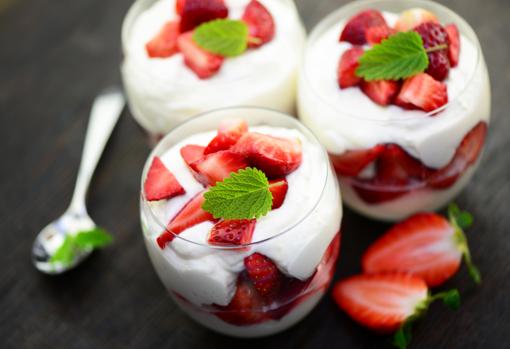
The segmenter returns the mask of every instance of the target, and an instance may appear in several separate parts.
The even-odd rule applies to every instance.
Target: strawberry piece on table
[[[201,79],[205,79],[209,78],[218,72],[224,60],[224,57],[208,52],[197,45],[192,38],[194,32],[187,32],[179,36],[177,41],[178,47],[184,57],[184,63]]]
[[[195,163],[203,158],[204,154],[205,147],[197,145],[187,145],[182,148],[181,147],[180,153],[183,159],[190,169],[193,165]]]
[[[367,42],[369,45],[373,45],[378,44],[383,40],[394,34],[395,34],[396,31],[387,25],[381,25],[379,26],[371,27],[367,29],[365,34]]]
[[[226,150],[225,151],[221,151],[207,155],[202,159],[191,164],[191,168],[195,171],[195,176],[198,181],[205,185],[215,185],[217,181],[222,181],[226,178],[229,177],[232,172],[236,172],[249,166],[243,155]]]
[[[458,290],[452,290],[429,296],[427,285],[421,278],[407,274],[393,273],[389,274],[368,274],[352,276],[335,284],[332,295],[339,307],[358,323],[378,333],[391,333],[397,331],[393,340],[399,343],[400,348],[406,347],[410,339],[411,325],[419,316],[423,315],[433,301],[440,299],[451,308],[457,309],[460,303]]]
[[[361,88],[364,93],[374,102],[380,105],[385,106],[391,104],[398,92],[399,88],[399,83],[395,81],[391,80],[377,80],[373,81],[363,81],[361,84]]]
[[[215,221],[214,217],[208,212],[202,209],[202,205],[205,200],[203,196],[204,192],[201,192],[189,201],[170,222],[167,227],[167,230],[160,235],[157,239],[157,243],[162,250],[163,248],[174,239],[175,235],[180,233],[186,229],[206,221]]]
[[[271,259],[259,253],[254,253],[244,259],[244,263],[248,277],[252,282],[255,288],[259,293],[262,296],[266,298],[273,296],[278,292],[280,285],[280,273],[278,269]]]
[[[208,154],[223,150],[227,150],[235,144],[239,139],[242,135],[248,131],[248,126],[245,120],[239,119],[227,119],[229,120],[224,120],[220,123],[217,136],[209,143],[205,149],[204,154]]]
[[[239,279],[237,286],[236,291],[229,305],[225,307],[221,307],[221,309],[214,314],[227,323],[240,326],[247,325],[251,325],[263,322],[269,319],[267,311],[263,309],[264,305],[263,299],[249,282],[244,282]]]
[[[273,198],[272,205],[272,209],[276,209],[280,207],[283,203],[285,199],[288,188],[288,184],[287,180],[284,178],[282,179],[277,179],[269,181],[269,189],[271,193]]]
[[[484,144],[487,131],[487,124],[484,122],[479,122],[475,127],[468,132],[461,142],[455,153],[453,158],[448,165],[432,173],[427,182],[434,188],[442,189],[450,187],[456,182],[458,178],[468,167],[476,162],[482,150]]]
[[[398,95],[397,99],[402,102],[411,104],[427,112],[432,111],[446,104],[448,100],[447,88],[445,84],[437,80],[425,73],[421,73],[405,80]]]
[[[363,48],[359,47],[352,47],[344,52],[341,57],[338,66],[337,71],[337,75],[338,83],[340,88],[346,88],[357,85],[363,80],[354,73],[359,65],[358,59],[364,52]]]
[[[448,35],[444,27],[436,22],[425,22],[412,29],[421,36],[423,43],[425,49],[429,49],[443,45],[447,46],[443,49],[437,50],[428,53],[429,65],[425,72],[437,80],[440,81],[444,80],[448,75],[450,67],[450,63],[448,57]]]
[[[152,58],[164,58],[169,57],[178,52],[177,40],[179,35],[179,25],[178,21],[172,21],[165,23],[161,30],[157,33],[155,37],[150,40],[145,46],[148,56]]]
[[[454,67],[458,65],[460,52],[460,37],[458,29],[455,24],[448,24],[445,28],[448,38],[448,56],[451,67]]]
[[[256,223],[255,219],[247,220],[249,219],[243,219],[239,220],[223,220],[215,224],[209,234],[208,241],[210,245],[227,246],[233,246],[244,245],[250,243]]]
[[[216,19],[228,17],[228,9],[223,0],[185,0],[182,4],[176,4],[177,12],[181,14],[180,28],[180,32],[183,33],[191,30],[203,23]]]
[[[248,132],[243,135],[231,150],[238,153],[246,157],[251,164],[264,172],[268,177],[275,178],[284,176],[292,172],[301,164],[302,158],[302,152],[300,140],[285,139],[258,133]]]
[[[242,19],[248,26],[250,38],[254,38],[258,40],[250,40],[248,44],[251,47],[258,47],[272,40],[275,34],[275,24],[271,14],[263,4],[256,0],[252,0],[247,6],[243,14]]]
[[[184,188],[180,184],[175,177],[165,166],[159,157],[154,157],[146,178],[144,184],[144,188],[145,196],[148,201],[153,201],[157,200],[168,199],[177,195],[185,194]]]
[[[431,12],[421,8],[414,8],[402,12],[395,25],[395,29],[398,31],[408,31],[414,28],[423,23],[428,22],[438,22],[437,17]]]
[[[366,30],[371,27],[386,25],[386,21],[382,15],[379,11],[373,9],[369,9],[361,12],[354,16],[348,21],[343,30],[340,36],[339,41],[346,41],[351,43],[355,45],[363,45],[367,42],[366,37]]]
[[[354,150],[349,150],[339,155],[330,155],[333,165],[337,173],[344,176],[351,176],[355,177],[367,166],[378,158],[378,157],[384,149],[384,145],[377,145],[373,147],[368,149]]]

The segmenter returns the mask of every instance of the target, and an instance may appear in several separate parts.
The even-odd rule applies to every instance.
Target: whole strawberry
[[[422,37],[424,48],[427,49],[429,61],[429,65],[426,72],[437,80],[441,81],[445,79],[448,75],[450,67],[450,62],[448,58],[448,47],[449,41],[447,32],[443,26],[436,22],[429,21],[422,23],[413,29]]]

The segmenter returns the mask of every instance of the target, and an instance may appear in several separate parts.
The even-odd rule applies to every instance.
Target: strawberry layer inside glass
[[[369,204],[378,204],[393,200],[417,190],[429,189],[434,190],[446,190],[453,186],[467,169],[476,163],[482,151],[487,131],[487,123],[479,122],[466,134],[457,148],[453,157],[447,165],[441,168],[433,169],[426,166],[419,160],[407,153],[403,148],[396,144],[380,144],[368,149],[350,150],[338,155],[329,154],[337,173],[345,183],[349,184],[363,201]]]

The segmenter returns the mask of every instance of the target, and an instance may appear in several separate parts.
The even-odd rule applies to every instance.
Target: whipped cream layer
[[[341,55],[353,44],[337,41],[347,21],[341,21],[318,36],[312,38],[306,51],[304,67],[301,72],[299,90],[299,115],[303,122],[311,128],[331,154],[340,154],[347,150],[368,148],[381,143],[397,143],[409,153],[431,168],[438,168],[448,164],[465,134],[481,120],[488,121],[490,113],[490,100],[489,83],[485,64],[476,44],[461,34],[460,47],[460,57],[458,66],[450,69],[448,78],[444,82],[447,86],[449,103],[445,109],[432,117],[422,111],[414,110],[406,110],[395,105],[381,106],[373,102],[357,87],[339,89],[337,79],[337,68]],[[398,14],[383,12],[384,16],[389,25],[393,25],[398,18]]]
[[[122,65],[122,74],[132,112],[139,123],[152,133],[166,133],[177,124],[191,116],[210,109],[236,105],[246,105],[263,106],[290,113],[294,109],[297,72],[305,38],[305,34],[293,2],[289,0],[259,0],[272,14],[276,27],[276,32],[273,40],[257,49],[250,49],[238,57],[226,59],[218,73],[209,79],[201,80],[184,63],[183,56],[179,53],[167,58],[149,58],[144,45],[158,33],[165,22],[177,18],[175,11],[175,0],[158,0],[150,7],[138,13],[141,9],[135,6],[128,15],[123,29],[124,61]],[[240,19],[249,0],[224,0],[229,10],[229,19]]]
[[[142,202],[142,225],[144,232],[146,245],[156,270],[167,288],[181,295],[191,302],[198,305],[214,304],[227,305],[235,292],[237,276],[244,268],[243,259],[256,251],[270,258],[284,274],[303,280],[307,279],[313,274],[330,242],[339,230],[342,212],[337,184],[326,157],[321,147],[313,143],[297,130],[264,126],[250,127],[250,132],[257,132],[285,138],[296,138],[301,141],[303,154],[301,165],[293,172],[287,176],[288,190],[283,205],[257,220],[252,241],[261,241],[244,251],[219,249],[209,246],[207,241],[208,235],[213,226],[213,222],[205,222],[194,226],[184,231],[161,251],[156,242],[156,237],[164,230],[154,217],[163,224],[167,224],[191,198],[204,189],[202,185],[196,181],[180,155],[180,149],[187,144],[207,145],[217,132],[199,133],[185,139],[168,150],[160,157],[165,165],[175,176],[187,193],[166,201],[149,203],[150,209]]]

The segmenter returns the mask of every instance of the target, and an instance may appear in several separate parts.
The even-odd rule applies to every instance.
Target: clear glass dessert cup
[[[319,23],[310,34],[300,72],[298,91],[298,111],[301,121],[314,132],[328,151],[338,176],[344,202],[353,209],[369,217],[389,221],[399,220],[419,211],[436,210],[447,204],[468,184],[480,162],[490,116],[490,85],[486,66],[477,36],[466,21],[449,9],[432,1],[414,0],[362,0],[353,2],[333,12]],[[422,8],[434,13],[441,24],[455,23],[461,35],[461,61],[463,44],[469,43],[473,53],[469,58],[473,64],[469,70],[461,70],[461,64],[449,73],[451,80],[465,73],[465,84],[454,88],[447,104],[428,113],[409,109],[404,113],[398,112],[401,108],[393,105],[380,108],[390,108],[391,114],[366,113],[365,103],[374,103],[367,97],[356,106],[348,108],[322,93],[318,86],[326,82],[315,79],[309,62],[317,43],[326,32],[363,10],[372,9],[399,14],[411,8]],[[396,148],[395,144],[406,151],[409,160],[423,165],[422,169],[405,180],[394,178],[383,181],[376,180],[378,158],[358,172],[350,161],[360,152],[376,151],[382,147]],[[332,71],[339,94],[350,89],[340,90],[336,84],[336,65]]]
[[[244,245],[228,246],[217,246],[191,240],[168,230],[167,223],[161,219],[159,202],[148,202],[141,190],[141,222],[146,247],[155,270],[172,298],[186,314],[204,326],[221,333],[238,337],[254,337],[270,335],[284,330],[298,322],[314,308],[329,287],[334,272],[340,244],[340,224],[342,213],[341,201],[338,184],[326,152],[312,133],[296,119],[274,110],[255,107],[237,107],[213,110],[188,120],[175,128],[163,138],[151,153],[145,165],[142,177],[142,187],[154,156],[161,156],[188,137],[204,132],[216,130],[223,119],[243,118],[250,126],[269,126],[299,131],[320,155],[320,159],[309,159],[304,151],[301,167],[307,161],[313,161],[320,178],[316,178],[318,191],[307,192],[301,197],[287,195],[286,200],[291,200],[291,205],[298,205],[303,213],[296,214],[295,206],[282,212],[280,217],[291,217],[281,230],[270,231],[275,224],[268,215],[257,220],[257,226],[267,217],[263,235],[267,237]],[[262,254],[273,261],[278,268],[278,281],[268,294],[261,294],[248,277],[245,265],[247,257],[255,253]],[[173,240],[162,249],[158,246],[157,239],[163,232],[173,234]],[[271,271],[270,266],[260,265],[258,271],[262,276]],[[283,207],[272,211],[276,215]]]
[[[218,74],[208,79],[201,80],[183,71],[188,69],[183,62],[177,69],[168,67],[164,62],[173,59],[181,59],[180,54],[164,59],[149,59],[146,55],[143,45],[134,45],[132,41],[134,37],[134,28],[139,17],[154,4],[161,0],[136,0],[125,17],[122,28],[123,61],[121,65],[121,74],[131,113],[139,124],[152,136],[157,139],[188,118],[208,110],[239,105],[250,105],[270,108],[291,114],[295,113],[296,88],[300,54],[305,44],[305,32],[293,0],[274,0],[285,16],[283,25],[279,25],[275,17],[277,31],[274,40],[259,48],[248,50],[239,57],[227,58]],[[174,8],[172,0],[169,0],[169,13]],[[270,58],[261,59],[262,52]],[[289,52],[288,58],[278,57]],[[286,40],[278,40],[279,36]]]

